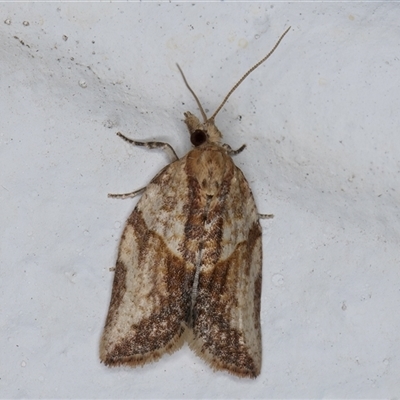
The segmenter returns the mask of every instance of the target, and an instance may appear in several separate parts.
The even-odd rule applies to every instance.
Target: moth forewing
[[[262,260],[261,229],[258,212],[248,183],[240,169],[234,164],[231,156],[243,150],[244,146],[236,151],[221,143],[222,134],[215,125],[215,118],[231,94],[247,76],[271,55],[290,28],[288,28],[268,54],[245,74],[231,90],[211,117],[207,117],[196,95],[178,66],[186,85],[195,98],[203,118],[202,122],[190,112],[185,112],[185,120],[194,149],[179,160],[171,146],[158,142],[138,142],[119,135],[130,143],[151,148],[163,148],[175,154],[175,161],[167,166],[143,189],[123,195],[111,195],[115,197],[131,196],[144,192],[127,222],[120,242],[110,305],[100,345],[100,360],[110,366],[125,364],[135,366],[158,360],[163,354],[174,352],[187,338],[191,348],[216,370],[224,370],[240,377],[256,378],[261,370],[261,343],[260,312]]]

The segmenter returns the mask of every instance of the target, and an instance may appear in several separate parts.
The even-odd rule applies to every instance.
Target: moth
[[[282,35],[270,52],[244,75],[229,92],[212,116],[208,118],[196,95],[189,85],[179,65],[179,70],[187,87],[194,97],[203,118],[202,122],[189,111],[184,114],[193,149],[180,159],[169,144],[158,142],[138,142],[118,133],[124,140],[134,145],[168,150],[174,156],[174,161],[162,169],[146,187],[127,194],[108,196],[125,198],[144,193],[126,223],[120,242],[109,309],[100,345],[100,359],[108,366],[128,365],[136,366],[157,360],[166,353],[171,353],[181,347],[184,341],[215,370],[224,370],[240,377],[256,378],[260,373],[262,354],[260,319],[262,271],[262,251],[260,217],[269,219],[272,215],[259,215],[248,182],[231,157],[244,149],[245,145],[236,150],[225,144],[221,144],[222,135],[215,124],[215,117],[233,92],[243,80],[272,54],[290,29],[290,26]]]

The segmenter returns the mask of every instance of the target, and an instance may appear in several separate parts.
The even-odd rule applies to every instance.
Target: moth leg
[[[270,219],[274,218],[274,215],[272,214],[258,214],[259,219]]]
[[[122,133],[118,132],[116,134],[129,143],[137,146],[141,146],[145,147],[149,149],[160,148],[168,152],[173,160],[174,161],[178,160],[179,158],[173,148],[168,143],[160,142],[142,142],[133,140],[125,136]],[[117,198],[124,199],[130,197],[134,197],[140,194],[145,190],[147,186],[146,186],[132,192],[121,194],[108,194],[108,197],[113,198]]]
[[[134,197],[142,193],[146,188],[146,186],[139,189],[129,193],[121,194],[108,194],[108,197],[113,198],[117,198],[124,199],[130,197]]]
[[[222,147],[227,150],[228,155],[232,156],[240,153],[246,148],[246,144],[243,144],[239,149],[235,150],[234,150],[227,144],[223,144],[223,146]]]
[[[136,146],[142,146],[147,148],[150,149],[160,148],[167,152],[171,157],[173,162],[174,161],[175,161],[179,159],[179,158],[176,153],[172,147],[172,146],[167,143],[161,142],[142,142],[133,140],[125,136],[121,133],[117,131],[117,135],[119,136],[127,142]]]

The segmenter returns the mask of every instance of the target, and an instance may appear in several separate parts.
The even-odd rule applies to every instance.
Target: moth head
[[[205,143],[219,143],[222,137],[221,133],[215,125],[213,120],[207,120],[202,123],[196,116],[189,112],[184,113],[185,117],[185,122],[188,128],[190,135],[190,139],[193,146],[197,147]]]
[[[214,121],[216,116],[225,104],[230,96],[247,77],[252,72],[265,61],[266,61],[279,45],[285,35],[287,34],[291,27],[289,27],[281,36],[273,48],[268,54],[245,73],[242,77],[232,88],[225,97],[220,105],[214,113],[208,118],[197,96],[189,85],[183,72],[178,64],[177,65],[185,84],[195,99],[203,118],[203,122],[200,122],[198,118],[189,112],[185,112],[185,122],[189,130],[191,143],[196,147],[197,147],[206,143],[219,143],[222,137],[221,133],[215,125]]]

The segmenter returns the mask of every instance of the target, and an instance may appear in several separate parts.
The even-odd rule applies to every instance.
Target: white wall
[[[2,231],[0,246],[0,321],[1,328],[0,397],[71,398],[191,398],[196,397],[219,398],[388,398],[400,395],[400,344],[399,201],[400,141],[399,8],[397,3],[187,3],[0,3],[0,172],[0,220]],[[98,361],[98,344],[109,302],[116,253],[124,222],[138,200],[112,200],[106,194],[132,191],[145,185],[169,161],[165,153],[127,146],[115,133],[120,130],[134,139],[168,141],[181,156],[191,148],[182,112],[198,112],[194,101],[184,85],[175,65],[178,61],[207,110],[212,112],[239,77],[271,49],[280,35],[291,24],[292,29],[270,59],[247,79],[219,114],[216,123],[233,149],[246,142],[248,148],[234,159],[251,184],[260,212],[276,214],[273,220],[263,221],[264,265],[262,306],[263,364],[261,376],[255,381],[240,380],[209,368],[186,347],[142,369],[108,369]]]

